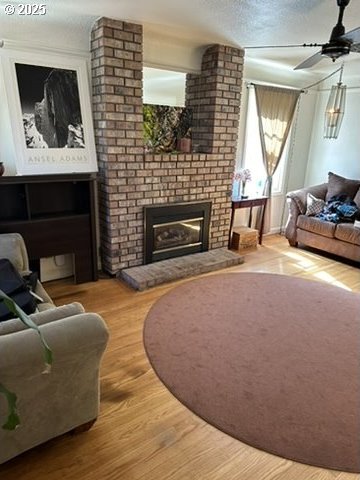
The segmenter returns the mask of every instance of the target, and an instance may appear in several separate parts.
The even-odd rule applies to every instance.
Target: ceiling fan
[[[326,56],[330,58],[334,61],[343,56],[353,52],[360,53],[360,27],[345,33],[345,28],[342,22],[345,9],[350,2],[350,0],[337,0],[337,4],[339,8],[339,13],[337,23],[333,28],[329,41],[325,44],[311,43],[309,44],[305,43],[297,45],[263,46],[245,47],[245,49],[268,48],[310,47],[321,47],[321,50],[309,57],[294,68],[295,70],[309,68],[313,66]]]

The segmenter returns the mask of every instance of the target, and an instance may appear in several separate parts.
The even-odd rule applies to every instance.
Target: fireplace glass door
[[[201,202],[197,203],[164,205],[159,206],[145,207],[145,235],[144,256],[145,263],[150,263],[169,258],[176,257],[208,250],[209,229],[211,206],[211,202]]]
[[[155,254],[162,251],[166,251],[175,250],[181,248],[185,245],[190,246],[201,245],[201,230],[203,221],[203,217],[193,219],[166,223],[154,225],[154,252]]]

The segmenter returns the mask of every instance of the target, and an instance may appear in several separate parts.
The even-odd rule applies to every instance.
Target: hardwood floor
[[[86,310],[100,313],[110,328],[110,340],[101,369],[101,412],[98,420],[90,431],[75,436],[67,435],[57,438],[26,453],[0,467],[0,479],[7,480],[180,480],[357,480],[358,475],[326,470],[297,463],[257,450],[230,437],[198,418],[173,397],[158,379],[150,367],[142,346],[142,326],[147,313],[153,302],[167,291],[185,280],[137,293],[116,279],[102,279],[97,282],[73,286],[70,280],[51,282],[45,286],[57,305],[75,301],[82,302]],[[246,255],[244,264],[231,268],[226,271],[258,271],[292,275],[334,284],[360,293],[360,271],[356,266],[340,262],[303,250],[289,247],[285,239],[277,235],[264,238],[263,246]]]

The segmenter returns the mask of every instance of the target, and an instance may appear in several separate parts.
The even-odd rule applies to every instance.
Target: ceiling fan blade
[[[356,53],[360,53],[360,43],[356,44],[352,44],[350,50],[352,52]]]
[[[323,57],[321,53],[321,51],[319,51],[313,55],[309,57],[304,61],[295,67],[294,70],[309,68],[311,67],[320,61]]]
[[[337,38],[339,39],[336,40],[344,40],[349,41],[353,43],[360,43],[360,27],[357,28],[352,30]]]
[[[251,46],[246,46],[241,48],[248,49],[261,49],[280,48],[288,48],[307,47],[322,47],[323,45],[324,44],[312,43],[305,43],[301,44],[297,44],[281,45],[271,45]]]

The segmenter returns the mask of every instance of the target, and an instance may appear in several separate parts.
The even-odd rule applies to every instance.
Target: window
[[[246,190],[247,194],[261,195],[266,181],[266,171],[263,162],[262,151],[259,131],[255,92],[251,87],[248,91],[248,103],[246,129],[242,166],[251,170],[252,181],[247,185]],[[289,134],[283,153],[276,171],[273,177],[272,194],[278,194],[282,193],[284,182],[286,161],[288,156],[291,133],[291,129]]]

